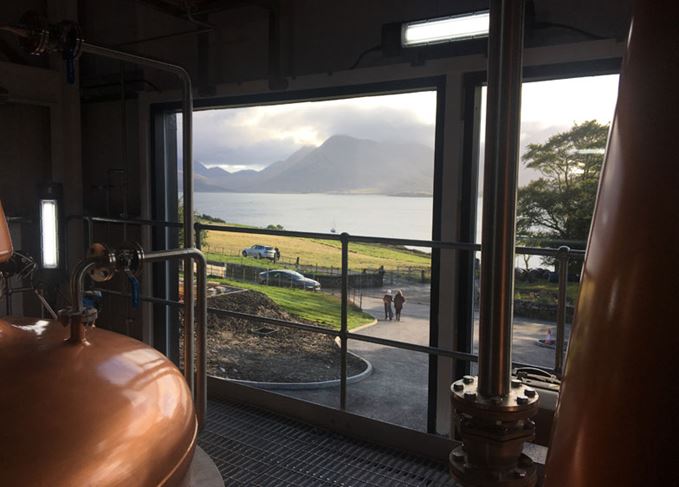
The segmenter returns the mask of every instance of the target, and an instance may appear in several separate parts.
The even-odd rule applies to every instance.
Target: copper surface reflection
[[[98,328],[87,330],[88,345],[67,343],[68,329],[53,321],[13,318],[0,322],[0,383],[2,387],[0,414],[6,423],[0,431],[0,477],[2,486],[140,486],[176,485],[186,472],[195,445],[197,425],[192,399],[183,377],[176,367],[160,353],[136,340]]]

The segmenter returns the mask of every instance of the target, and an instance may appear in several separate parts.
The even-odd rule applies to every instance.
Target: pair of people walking
[[[393,320],[395,312],[396,321],[400,321],[401,313],[405,302],[405,298],[401,290],[396,291],[395,295],[392,294],[392,290],[388,290],[385,294],[383,298],[384,307],[385,313],[385,320]]]

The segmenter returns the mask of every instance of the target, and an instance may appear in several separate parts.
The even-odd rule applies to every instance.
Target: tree
[[[517,211],[517,237],[519,241],[539,242],[554,247],[565,244],[573,248],[584,249],[588,235],[595,202],[598,184],[609,127],[592,120],[580,124],[576,123],[570,130],[551,136],[544,144],[530,144],[522,159],[526,167],[537,170],[542,176],[519,189]]]
[[[209,222],[218,221],[223,222],[223,220],[214,218],[207,215],[199,215],[194,211],[194,222],[201,220],[206,220]],[[178,211],[178,215],[179,223],[183,224],[184,220],[184,208],[183,199],[180,198],[179,202]],[[178,231],[178,246],[183,248],[184,242],[184,230],[182,225]],[[205,246],[207,239],[207,230],[200,230],[200,237],[201,245]]]

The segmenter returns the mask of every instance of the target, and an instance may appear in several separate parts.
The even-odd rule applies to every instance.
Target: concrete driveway
[[[360,355],[371,362],[375,372],[365,380],[348,386],[347,393],[347,407],[350,412],[422,431],[426,431],[428,375],[428,355],[350,339],[349,350]],[[427,286],[412,289],[404,289],[407,299],[400,322],[384,320],[384,312],[381,295],[363,296],[363,309],[379,320],[376,324],[356,331],[360,334],[388,338],[394,340],[423,345],[429,345],[429,316],[430,310]],[[537,346],[536,339],[545,337],[548,328],[555,330],[553,324],[517,318],[514,325],[514,360],[535,365],[554,366],[554,350]],[[283,393],[305,400],[339,408],[339,388],[296,391],[279,391]],[[478,322],[476,319],[474,349],[477,350]]]

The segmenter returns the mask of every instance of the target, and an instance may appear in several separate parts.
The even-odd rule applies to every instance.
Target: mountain
[[[394,142],[379,142],[342,135],[334,135],[318,147],[305,146],[284,160],[273,163],[261,171],[248,170],[231,173],[218,167],[208,168],[198,162],[195,166],[195,186],[197,191],[265,192],[276,193],[353,193],[376,194],[432,194],[434,150],[422,144]]]

